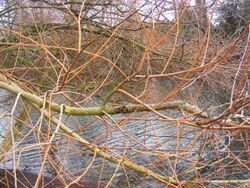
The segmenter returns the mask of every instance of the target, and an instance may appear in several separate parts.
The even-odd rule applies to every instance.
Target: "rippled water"
[[[192,127],[174,123],[160,121],[158,116],[153,113],[136,112],[131,114],[124,114],[112,115],[112,120],[108,116],[99,117],[91,116],[81,117],[67,116],[63,115],[62,122],[71,128],[85,139],[92,143],[102,147],[108,153],[114,156],[118,156],[122,155],[139,164],[145,166],[158,173],[165,175],[172,175],[174,171],[178,173],[186,170],[191,167],[193,163],[201,157],[204,159],[212,153],[208,150],[204,153],[199,153],[206,135],[198,129]],[[93,159],[93,154],[80,143],[71,138],[67,138],[63,132],[59,132],[54,139],[50,153],[51,160],[46,160],[43,171],[43,175],[50,176],[56,172],[51,166],[56,166],[60,171],[62,177],[69,179],[75,175],[83,173],[86,168]],[[47,135],[48,127],[46,120],[41,124],[39,123],[40,113],[33,109],[30,115],[31,119],[27,120],[22,131],[25,136],[16,139],[15,149],[17,149],[16,156],[16,161],[18,161],[18,169],[39,174],[44,155],[43,148],[34,145],[44,143],[46,139],[42,135],[38,133],[40,129]],[[94,161],[85,178],[91,181],[107,182],[113,175],[117,166],[97,156]],[[123,170],[119,170],[116,175],[113,184],[122,185],[125,178]],[[151,154],[152,151],[163,152],[168,155],[185,153],[185,158],[172,156],[159,157]],[[166,110],[161,113],[174,118],[181,116],[181,113],[177,111]],[[3,135],[4,131],[9,125],[9,117],[1,119],[0,124]],[[13,168],[13,162],[11,152],[6,161],[1,167],[6,164],[9,169]],[[128,118],[132,119],[119,126],[112,121],[119,121],[123,118]],[[193,171],[182,176],[182,179],[189,178],[195,175]],[[0,109],[1,114],[6,114],[2,107]],[[136,182],[137,187],[144,185],[139,182]],[[143,179],[152,181],[147,176]],[[26,147],[31,147],[27,150],[22,149]],[[9,103],[9,110],[13,104]],[[129,171],[133,174],[135,172]]]

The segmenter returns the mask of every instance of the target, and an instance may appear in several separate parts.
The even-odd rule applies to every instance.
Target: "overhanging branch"
[[[106,111],[106,113],[110,114],[129,113],[141,111],[151,111],[150,108],[153,109],[152,108],[156,110],[173,109],[183,110],[201,117],[207,117],[198,106],[192,105],[189,104],[182,101],[175,101],[171,102],[166,102],[159,106],[156,106],[156,104],[147,104],[147,107],[142,104],[136,104],[128,103],[128,104],[115,107],[111,106],[108,106],[104,108],[100,107],[73,107],[65,105],[64,104],[63,113],[69,115],[81,116],[100,115],[104,115]],[[28,101],[28,102],[36,104],[39,108],[42,108],[44,103],[44,99],[34,94],[25,91],[13,83],[8,81],[4,76],[0,75],[0,88],[1,88],[10,92],[14,94],[21,94],[21,97]],[[47,107],[56,112],[60,112],[61,106],[63,104],[60,104],[46,100],[45,105]]]
[[[156,173],[150,170],[149,169],[139,165],[125,157],[121,156],[119,157],[115,157],[110,155],[97,147],[98,146],[93,145],[89,142],[83,138],[71,129],[61,122],[47,111],[43,109],[43,115],[48,119],[54,124],[58,126],[63,131],[83,144],[90,150],[95,153],[99,156],[113,163],[117,164],[121,163],[126,167],[133,170],[137,171],[137,172],[145,174],[154,178],[172,187],[177,187],[178,183],[176,179],[169,176],[164,176]],[[35,108],[39,109],[39,108],[36,104],[31,103]]]

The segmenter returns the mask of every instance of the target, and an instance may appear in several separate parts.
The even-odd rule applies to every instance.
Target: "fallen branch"
[[[201,117],[207,118],[207,115],[204,113],[202,111],[198,106],[192,105],[189,104],[182,101],[174,101],[172,102],[168,102],[161,104],[163,105],[158,106],[155,104],[147,104],[146,106],[142,104],[134,104],[130,103],[123,105],[115,107],[111,106],[106,106],[105,108],[101,107],[73,107],[65,105],[63,107],[63,113],[69,115],[82,116],[99,115],[103,115],[106,113],[110,114],[129,113],[141,111],[151,111],[151,109],[159,110],[170,109],[176,109],[186,111],[194,114]],[[8,81],[5,77],[0,75],[0,88],[1,88],[10,92],[14,94],[20,94],[22,98],[23,98],[28,101],[28,102],[33,103],[39,107],[37,108],[42,108],[44,104],[44,99],[43,99],[36,95],[25,91],[13,83]],[[60,112],[62,103],[60,104],[46,100],[45,105],[45,107],[49,107],[52,110],[56,112]]]
[[[74,138],[78,141],[83,144],[90,150],[95,153],[99,156],[113,163],[118,164],[120,164],[119,163],[128,168],[147,175],[152,177],[164,183],[173,187],[178,187],[178,181],[174,178],[167,176],[165,176],[155,173],[148,169],[135,163],[127,158],[122,156],[118,157],[115,157],[108,154],[100,149],[96,146],[94,146],[89,142],[76,133],[71,129],[65,125],[47,111],[43,109],[43,113],[44,117],[51,121],[54,124],[59,127],[62,131]],[[34,107],[40,110],[40,107],[35,104],[31,103]]]

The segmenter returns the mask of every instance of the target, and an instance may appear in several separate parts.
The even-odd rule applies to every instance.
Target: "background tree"
[[[236,1],[234,0],[230,0],[228,1],[222,1],[219,8],[219,27],[223,29],[225,31],[225,35],[227,35],[229,36],[236,32],[236,31],[246,24],[246,23],[250,18],[250,6],[249,1],[245,0]]]

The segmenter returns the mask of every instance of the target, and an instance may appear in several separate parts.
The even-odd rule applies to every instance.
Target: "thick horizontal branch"
[[[147,106],[156,110],[172,109],[172,110],[176,109],[178,110],[182,110],[187,112],[192,113],[198,116],[207,118],[208,117],[199,107],[195,105],[191,105],[185,102],[181,101],[175,101],[171,102],[167,102],[162,104],[163,105],[158,106],[155,104],[147,104]],[[127,113],[145,111],[151,111],[148,107],[144,106],[141,104],[134,104],[130,103],[128,104],[115,107],[107,107],[106,106],[105,111],[110,114]]]
[[[63,104],[59,104],[57,103],[46,100],[45,103],[45,107],[49,108],[54,111],[56,112],[60,112],[61,108],[62,105],[63,105],[63,109],[63,113],[69,115],[83,116],[92,115],[104,115],[105,113],[112,114],[127,113],[131,113],[137,111],[149,111],[151,110],[147,107],[140,104],[132,104],[130,103],[125,105],[117,106],[118,107],[109,106],[105,107],[105,109],[101,107],[75,107],[67,106]],[[0,74],[0,88],[1,88],[10,92],[14,94],[21,94],[21,97],[28,101],[29,102],[36,104],[39,108],[42,108],[44,104],[44,99],[34,94],[25,91],[19,87],[15,84],[7,81],[6,78],[4,81]],[[173,109],[177,109],[185,111],[196,114],[197,116],[204,117],[208,117],[203,113],[199,107],[180,101],[175,101],[173,102],[169,102],[161,104],[163,105],[158,106],[154,104],[152,104],[146,105],[156,110]]]

